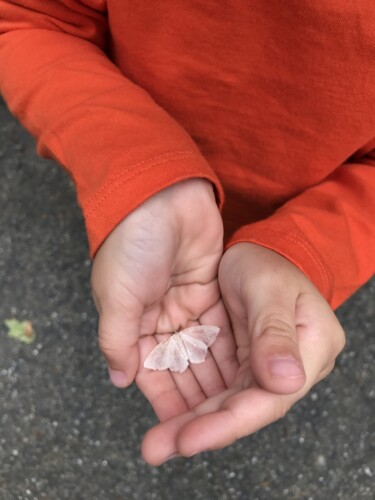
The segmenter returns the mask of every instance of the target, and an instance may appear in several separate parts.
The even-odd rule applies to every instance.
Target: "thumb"
[[[138,347],[139,331],[139,321],[133,319],[129,319],[125,313],[119,309],[113,310],[113,307],[103,307],[102,305],[99,320],[99,346],[105,357],[107,362],[109,374],[111,381],[116,387],[123,388],[129,385],[133,382],[139,366],[139,351]]]
[[[251,342],[250,351],[250,360],[252,369],[257,382],[264,388],[275,393],[284,394],[294,393],[302,388],[306,379],[302,358],[299,351],[295,315],[297,297],[293,293],[282,290],[276,290],[273,286],[269,293],[257,294],[256,298],[252,297],[249,316],[252,320],[249,326]]]

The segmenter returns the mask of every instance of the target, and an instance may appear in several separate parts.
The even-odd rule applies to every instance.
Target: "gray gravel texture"
[[[123,391],[112,387],[107,378],[105,364],[98,350],[96,333],[97,317],[90,294],[89,279],[91,267],[82,217],[76,202],[74,188],[66,173],[55,164],[36,157],[34,140],[25,132],[0,100],[0,399],[0,500],[27,499],[71,500],[194,499],[307,499],[375,499],[374,417],[375,411],[374,319],[375,279],[368,283],[340,308],[338,315],[347,333],[347,345],[333,373],[277,423],[223,450],[189,459],[178,458],[158,468],[153,468],[144,463],[140,454],[140,441],[146,430],[157,422],[154,414],[136,387]],[[7,337],[3,320],[11,317],[32,320],[38,337],[33,344],[25,345]]]

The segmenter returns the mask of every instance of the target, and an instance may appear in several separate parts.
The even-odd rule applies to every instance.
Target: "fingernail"
[[[299,361],[292,357],[275,357],[270,360],[269,365],[270,373],[275,376],[279,376],[283,377],[292,378],[303,377],[303,371],[301,365]]]
[[[122,388],[126,386],[127,384],[127,378],[124,372],[116,370],[114,370],[108,367],[109,374],[112,384],[116,386],[117,387]]]

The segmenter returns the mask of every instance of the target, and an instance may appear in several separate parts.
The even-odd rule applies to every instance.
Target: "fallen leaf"
[[[4,322],[8,329],[8,337],[13,338],[19,341],[26,343],[32,343],[35,339],[35,332],[31,322],[27,320],[23,321],[19,321],[15,319],[9,319],[4,321]]]

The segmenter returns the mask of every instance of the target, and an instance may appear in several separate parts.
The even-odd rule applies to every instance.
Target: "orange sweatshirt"
[[[373,275],[375,248],[375,0],[357,2],[338,0],[261,0],[234,2],[167,0],[158,2],[117,0],[0,0],[0,90],[10,109],[36,138],[38,153],[62,163],[74,179],[86,223],[92,256],[112,229],[132,210],[162,188],[187,178],[208,178],[215,186],[223,213],[227,245],[248,240],[273,249],[297,265],[314,283],[335,308]]]

